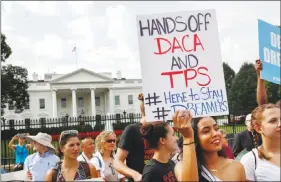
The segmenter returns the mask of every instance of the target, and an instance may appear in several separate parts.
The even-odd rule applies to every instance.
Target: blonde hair
[[[261,121],[264,119],[262,115],[264,111],[268,109],[279,108],[277,105],[273,104],[266,104],[259,106],[252,111],[251,120],[251,124],[254,129],[254,125],[261,126]],[[253,132],[253,136],[255,147],[258,151],[258,154],[259,158],[268,160],[272,157],[270,157],[263,151],[259,149],[258,148],[257,140],[259,139],[257,134]]]
[[[114,135],[116,139],[116,136],[114,132],[112,131],[104,131],[100,133],[97,137],[95,141],[95,150],[101,153],[102,155],[104,152],[104,143],[105,143],[107,138],[111,135]],[[111,156],[112,158],[113,156],[113,152],[115,151],[112,151]]]

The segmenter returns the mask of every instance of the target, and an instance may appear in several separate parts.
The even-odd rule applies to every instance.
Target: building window
[[[100,106],[100,97],[95,97],[95,104],[96,106]]]
[[[134,122],[134,113],[129,113],[129,118],[130,122]]]
[[[61,108],[66,108],[66,98],[61,98]]]
[[[30,109],[30,105],[29,102],[26,102],[25,108],[26,110]]]
[[[128,104],[131,105],[133,104],[133,95],[128,95]]]
[[[41,109],[45,109],[45,99],[39,99],[40,110]]]
[[[14,121],[16,120],[11,119],[13,120],[9,120],[9,123],[10,129],[14,129],[15,124]]]
[[[116,96],[115,97],[115,105],[120,105],[120,96],[118,95]]]
[[[116,114],[116,119],[117,123],[120,123],[121,119],[121,114],[117,113],[119,114]]]
[[[8,109],[10,110],[14,110],[14,106],[13,102],[10,102],[8,105]]]
[[[27,118],[26,117],[25,122],[26,129],[30,129],[30,118]]]
[[[46,127],[46,118],[40,118],[40,121],[41,127]]]
[[[84,107],[84,104],[83,97],[78,97],[78,107]]]

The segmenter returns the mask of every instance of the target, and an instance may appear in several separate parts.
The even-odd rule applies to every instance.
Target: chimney
[[[117,71],[116,76],[117,74],[117,79],[119,79],[120,81],[121,77],[121,71]]]
[[[32,76],[33,76],[33,81],[38,81],[38,74],[37,74],[34,72]]]

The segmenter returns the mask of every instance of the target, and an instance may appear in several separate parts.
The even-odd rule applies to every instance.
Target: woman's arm
[[[262,64],[261,60],[256,60],[255,67],[256,72],[257,76],[257,92],[256,94],[258,106],[259,105],[267,104],[268,102],[268,100],[265,86],[264,81],[260,76],[260,72],[262,71]]]
[[[46,174],[45,178],[45,182],[52,182],[53,169],[52,169],[48,170],[48,172]]]
[[[18,136],[17,135],[13,136],[13,137],[9,143],[8,145],[9,147],[10,148],[14,150],[15,150],[16,146],[15,144],[14,146],[14,140],[18,139]]]
[[[92,178],[96,178],[100,177],[100,175],[94,166],[90,163],[88,163],[89,165],[91,176]]]
[[[173,117],[173,119],[174,125],[183,136],[183,150],[182,161],[177,164],[175,168],[175,174],[178,181],[197,181],[199,180],[198,175],[198,171],[196,153],[195,149],[194,136],[193,130],[191,126],[192,118],[192,116],[190,112],[185,110],[186,111],[176,111]]]

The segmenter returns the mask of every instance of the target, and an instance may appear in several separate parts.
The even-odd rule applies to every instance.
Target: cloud
[[[59,14],[58,8],[57,4],[58,5],[56,1],[24,1],[20,1],[16,3],[18,3],[24,7],[27,11],[38,14],[46,16],[58,16]]]
[[[93,8],[94,2],[88,1],[68,1],[67,3],[70,8],[71,8],[73,14],[74,13],[76,15],[84,15],[88,13],[88,12],[93,10]]]
[[[62,38],[57,35],[53,34],[45,34],[43,40],[36,43],[34,45],[32,49],[33,49],[35,56],[40,57],[45,57],[56,59],[63,59],[63,42]]]

